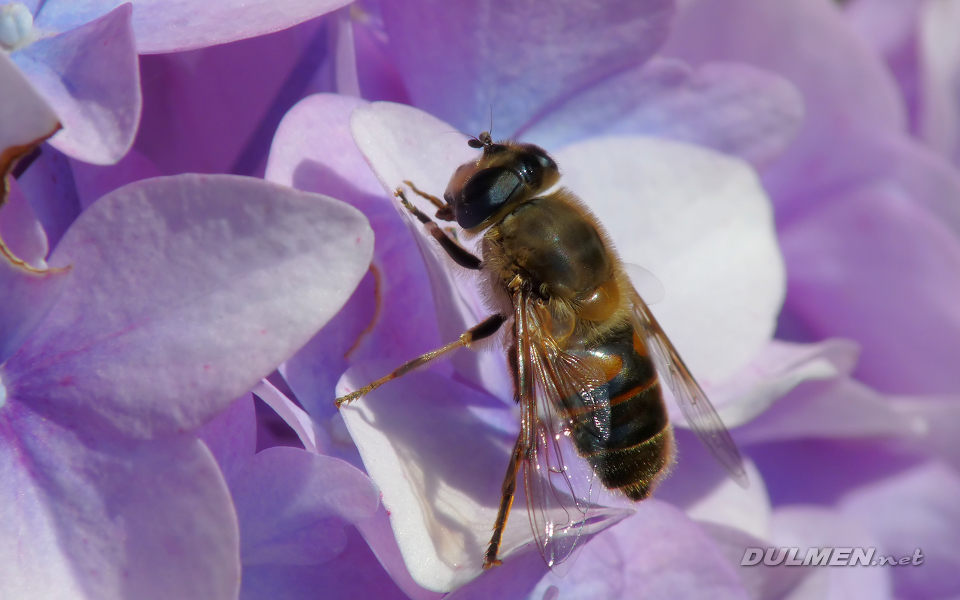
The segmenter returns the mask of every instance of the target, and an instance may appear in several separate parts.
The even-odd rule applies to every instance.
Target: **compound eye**
[[[556,163],[550,156],[545,153],[537,155],[538,161],[541,167],[545,171],[551,171],[556,172],[559,170]]]
[[[493,167],[478,172],[464,185],[454,208],[456,219],[459,225],[465,229],[470,229],[480,224],[494,214],[512,198],[516,191],[521,188],[522,183],[517,174],[505,168],[499,167]]]

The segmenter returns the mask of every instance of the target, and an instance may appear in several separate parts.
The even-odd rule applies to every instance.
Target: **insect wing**
[[[656,304],[665,298],[665,289],[661,281],[650,271],[638,265],[631,263],[624,263],[624,269],[634,288],[648,306]]]
[[[584,374],[585,370],[564,370],[555,364],[559,351],[541,336],[533,304],[523,293],[516,301],[517,365],[517,381],[522,412],[523,476],[527,510],[536,545],[548,566],[553,569],[573,557],[590,535],[606,527],[611,519],[619,520],[627,514],[621,509],[603,507],[597,504],[601,487],[590,468],[572,457],[576,454],[568,434],[569,424],[559,417],[556,408],[562,406],[563,395],[573,390],[583,390],[589,393],[596,388],[593,381],[575,381],[568,378],[574,372]],[[602,402],[602,396],[595,392],[590,398]]]
[[[735,443],[706,395],[693,377],[644,301],[634,290],[633,297],[635,324],[642,331],[659,373],[666,382],[690,427],[700,440],[737,483],[745,489],[750,484],[740,455]]]

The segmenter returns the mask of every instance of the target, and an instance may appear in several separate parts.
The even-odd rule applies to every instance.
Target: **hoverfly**
[[[674,458],[673,436],[659,382],[665,380],[693,431],[737,482],[746,485],[746,475],[738,449],[712,406],[633,285],[603,228],[582,201],[564,187],[547,193],[561,178],[557,163],[539,146],[511,141],[494,142],[487,131],[467,143],[483,152],[477,160],[460,165],[451,178],[442,199],[423,192],[410,182],[404,182],[417,194],[434,204],[439,221],[456,221],[467,235],[481,235],[479,258],[450,237],[432,218],[410,203],[401,187],[395,194],[457,265],[479,272],[494,314],[467,330],[454,342],[409,361],[384,377],[336,400],[339,407],[445,354],[491,336],[507,326],[506,352],[521,413],[521,430],[510,457],[493,531],[484,559],[484,569],[501,564],[498,553],[516,489],[517,472],[522,467],[528,514],[539,551],[550,568],[569,557],[576,543],[562,540],[571,531],[550,519],[548,510],[558,496],[549,481],[554,474],[567,478],[560,441],[566,435],[605,488],[618,491],[634,502],[647,498],[666,473]],[[586,516],[588,503],[575,496],[568,505]]]

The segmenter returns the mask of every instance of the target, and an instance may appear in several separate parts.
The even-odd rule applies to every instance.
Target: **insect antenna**
[[[444,132],[445,133],[457,133],[466,137],[470,139],[467,142],[470,147],[478,149],[483,148],[485,144],[483,140],[483,133],[479,138],[475,136],[456,130]]]

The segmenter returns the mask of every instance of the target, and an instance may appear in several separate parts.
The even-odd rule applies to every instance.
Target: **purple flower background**
[[[955,0],[623,0],[598,3],[409,0],[248,2],[49,0],[0,4],[0,173],[6,174],[0,233],[0,598],[378,598],[951,599],[960,596],[960,44],[960,3]],[[438,195],[456,166],[477,156],[459,132],[475,135],[492,125],[494,136],[539,143],[558,160],[566,184],[598,214],[623,258],[655,273],[666,293],[652,309],[707,391],[743,453],[752,485],[744,491],[725,477],[675,412],[679,462],[652,499],[632,507],[616,501],[615,517],[596,529],[564,577],[548,570],[533,546],[521,496],[505,532],[503,567],[480,570],[518,420],[502,351],[467,352],[396,381],[338,413],[332,400],[411,358],[447,343],[487,314],[474,278],[451,263],[390,195],[405,178]],[[921,565],[850,567],[739,566],[746,547],[864,547],[897,558],[923,552]]]

